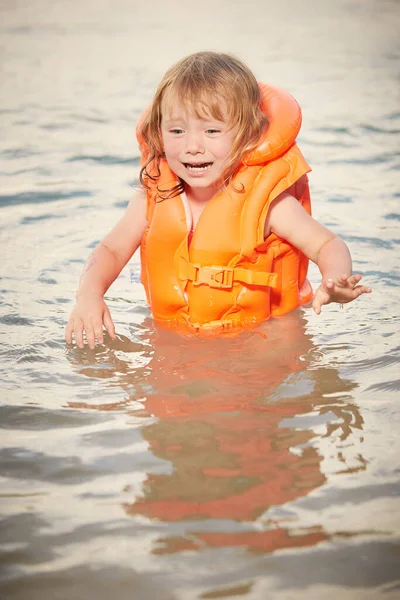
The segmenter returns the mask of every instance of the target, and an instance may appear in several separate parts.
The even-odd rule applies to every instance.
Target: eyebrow
[[[168,125],[174,123],[185,123],[186,121],[184,117],[173,117],[166,119],[162,119],[162,123],[166,125]],[[207,118],[199,117],[199,120],[203,121],[204,123],[215,124],[227,124],[227,121],[216,119],[218,118],[211,117]]]
[[[162,118],[162,122],[165,124],[178,123],[183,123],[184,121],[185,120],[180,117],[175,117],[177,118],[163,119]]]

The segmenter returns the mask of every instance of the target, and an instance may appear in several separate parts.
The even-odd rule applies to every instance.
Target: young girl
[[[288,93],[257,82],[247,66],[233,56],[211,52],[200,52],[189,56],[170,68],[160,83],[151,106],[142,117],[137,130],[142,157],[141,190],[136,191],[122,219],[95,249],[87,262],[79,284],[76,303],[66,328],[66,341],[71,344],[73,334],[78,347],[84,347],[84,332],[90,348],[103,343],[103,325],[111,337],[115,337],[115,328],[103,296],[137,249],[141,247],[142,282],[155,320],[169,327],[188,329],[193,332],[238,330],[258,324],[272,316],[282,315],[312,300],[313,309],[319,315],[322,306],[331,302],[347,303],[372,290],[359,284],[361,276],[352,274],[351,256],[345,243],[311,217],[307,173],[310,169],[295,142],[302,121],[298,103]],[[317,264],[323,281],[314,295],[306,278],[308,258]]]

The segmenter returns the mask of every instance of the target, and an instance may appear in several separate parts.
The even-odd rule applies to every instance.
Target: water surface
[[[165,2],[33,0],[29,3],[5,1],[0,4],[0,161],[2,390],[1,411],[1,588],[3,598],[84,599],[186,600],[220,598],[262,599],[395,598],[399,595],[399,508],[398,317],[399,173],[398,2],[358,0],[286,2]],[[260,79],[289,90],[302,104],[304,119],[299,144],[312,167],[311,182],[314,216],[348,242],[357,269],[374,293],[347,307],[327,306],[319,318],[306,308],[233,339],[183,338],[153,327],[140,283],[137,256],[106,294],[119,337],[94,351],[66,347],[62,336],[82,266],[90,251],[122,214],[137,181],[139,157],[134,135],[135,125],[165,69],[184,55],[204,48],[233,52],[245,59]],[[316,268],[309,274],[314,285],[319,281]]]

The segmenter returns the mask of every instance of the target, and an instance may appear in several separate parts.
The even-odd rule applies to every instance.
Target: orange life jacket
[[[283,315],[309,301],[312,296],[311,286],[306,279],[308,260],[302,253],[287,242],[273,234],[264,241],[264,225],[271,202],[282,192],[287,191],[297,198],[307,211],[311,212],[307,173],[310,169],[295,142],[301,123],[301,110],[295,99],[285,91],[261,83],[262,109],[268,117],[269,125],[257,148],[246,156],[231,184],[224,188],[209,201],[201,214],[190,243],[185,205],[181,195],[163,200],[157,191],[171,189],[178,181],[165,159],[160,160],[160,175],[155,182],[148,178],[147,205],[148,226],[141,243],[141,277],[154,318],[158,322],[177,328],[184,324],[197,331],[254,326],[272,316]],[[137,130],[143,162],[148,155],[148,148],[141,134],[139,122]]]

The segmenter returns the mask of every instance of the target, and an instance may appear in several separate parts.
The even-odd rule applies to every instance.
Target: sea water
[[[167,2],[126,0],[29,0],[0,2],[0,69],[1,360],[1,592],[4,599],[90,599],[179,600],[238,598],[249,599],[399,598],[399,443],[398,318],[399,172],[398,3],[394,0],[282,1]],[[260,80],[289,90],[303,106],[303,126],[298,142],[313,170],[310,177],[314,216],[349,243],[355,267],[374,292],[347,306],[329,305],[318,318],[309,307],[265,324],[256,331],[227,339],[185,338],[155,327],[145,302],[136,255],[107,293],[106,299],[116,325],[117,339],[93,350],[66,346],[63,335],[82,267],[91,250],[121,216],[138,181],[139,159],[134,128],[166,67],[186,54],[204,49],[232,52],[245,59]],[[320,276],[313,265],[309,276],[315,288]]]

